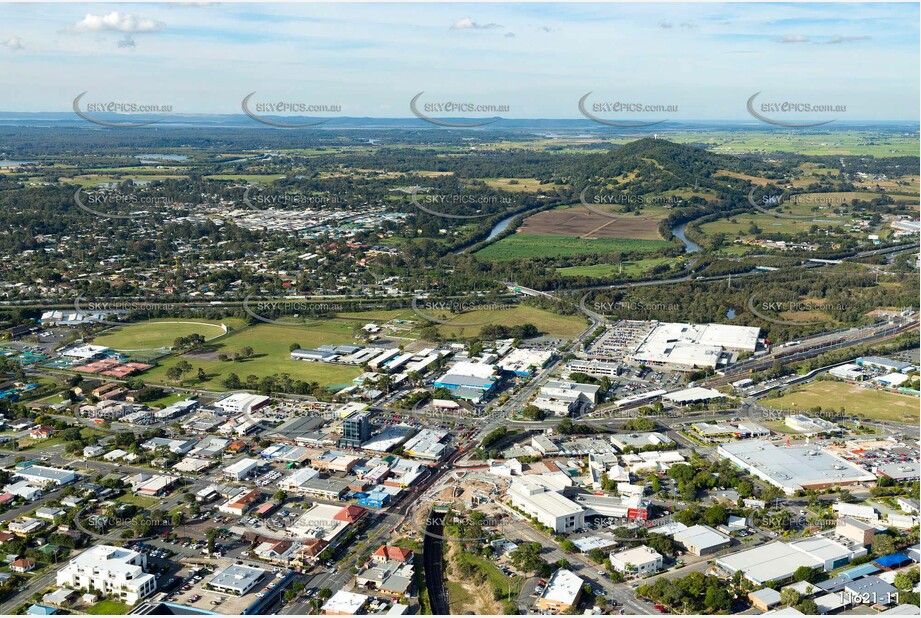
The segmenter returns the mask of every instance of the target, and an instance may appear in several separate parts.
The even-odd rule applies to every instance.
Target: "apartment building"
[[[153,594],[156,588],[156,580],[154,575],[145,573],[146,555],[134,551],[107,545],[97,545],[78,555],[56,574],[56,585],[77,589],[97,590],[107,597],[119,600],[130,605]]]

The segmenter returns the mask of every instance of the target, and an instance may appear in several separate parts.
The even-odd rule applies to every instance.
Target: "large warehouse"
[[[833,454],[814,446],[788,447],[782,448],[763,440],[752,440],[721,444],[717,451],[720,455],[759,478],[780,488],[788,495],[793,495],[797,490],[808,489],[823,489],[836,486],[843,486],[876,481],[875,475]]]
[[[457,362],[445,374],[435,380],[434,384],[435,388],[445,388],[451,390],[454,398],[466,399],[476,401],[481,400],[485,395],[493,390],[498,383],[495,366],[485,364],[469,362]]]
[[[760,328],[717,324],[658,323],[636,348],[633,354],[634,361],[650,365],[664,366],[680,370],[689,370],[697,368],[715,368],[729,360],[726,352],[746,352],[753,353],[757,347]]]
[[[731,574],[739,572],[756,585],[762,585],[766,582],[779,582],[790,578],[798,568],[806,566],[812,569],[827,572],[840,568],[856,558],[866,555],[867,549],[859,544],[847,545],[823,536],[819,535],[790,543],[776,542],[732,554],[717,559],[716,563],[718,567]]]

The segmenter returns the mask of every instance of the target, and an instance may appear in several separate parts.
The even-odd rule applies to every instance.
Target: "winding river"
[[[490,241],[507,229],[511,221],[518,215],[513,215],[508,217],[501,220],[494,225],[485,241]]]
[[[684,243],[685,247],[685,253],[699,252],[702,251],[702,247],[693,241],[687,238],[685,232],[687,222],[678,225],[672,228],[672,234]]]

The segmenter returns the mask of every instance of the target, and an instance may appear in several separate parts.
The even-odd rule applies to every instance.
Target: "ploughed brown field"
[[[575,207],[562,210],[554,210],[541,212],[526,219],[518,230],[519,234],[570,236],[588,239],[599,238],[629,238],[645,240],[661,240],[658,230],[659,218],[647,218],[630,214],[614,219],[581,207]]]

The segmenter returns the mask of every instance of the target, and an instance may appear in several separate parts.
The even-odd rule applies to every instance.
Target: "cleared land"
[[[471,311],[458,315],[452,320],[457,323],[438,325],[438,332],[445,337],[470,337],[478,335],[483,327],[489,324],[511,327],[529,323],[533,324],[545,335],[555,337],[574,337],[586,328],[587,322],[581,314],[566,316],[556,314],[540,309],[527,306],[518,305],[505,309],[495,309]],[[452,314],[433,312],[432,317],[445,320],[452,319]]]
[[[808,410],[817,406],[822,408],[831,407],[837,409],[843,407],[847,414],[858,414],[870,419],[889,421],[918,423],[919,417],[919,400],[915,397],[887,392],[841,382],[827,381],[811,382],[802,388],[778,398],[767,399],[763,402],[770,408]]]
[[[622,239],[661,240],[658,230],[660,217],[639,216],[628,214],[607,216],[580,206],[541,212],[525,219],[518,231],[519,234],[526,235],[574,236],[587,239]],[[596,209],[603,210],[604,206],[597,206]]]
[[[764,214],[734,216],[730,219],[720,220],[704,224],[700,226],[701,231],[708,237],[721,232],[729,239],[759,238],[764,234],[778,233],[783,234],[789,234],[808,233],[813,225],[824,228],[849,225],[849,217],[840,217],[836,219],[787,219]],[[754,231],[752,227],[753,223],[761,232]]]
[[[260,377],[287,374],[294,380],[316,382],[322,386],[336,386],[348,383],[361,372],[359,367],[291,360],[289,347],[293,342],[304,348],[312,348],[325,344],[341,344],[354,343],[352,331],[355,322],[328,320],[310,326],[287,326],[260,324],[233,333],[209,346],[209,353],[186,355],[168,358],[155,368],[143,374],[145,380],[152,383],[175,384],[166,377],[166,370],[183,359],[192,364],[192,371],[186,377],[194,377],[199,367],[204,370],[208,380],[195,385],[216,390],[226,390],[221,381],[232,373],[236,373],[244,382],[249,375]],[[246,347],[252,347],[254,357],[241,361],[219,361],[218,354],[232,355]]]
[[[489,179],[482,179],[484,183],[490,187],[510,192],[518,192],[535,193],[540,191],[541,185],[539,179],[525,178],[491,178]]]
[[[763,186],[769,184],[771,180],[760,177],[753,176],[737,172],[734,172],[726,170],[718,170],[714,176],[718,176],[727,177],[744,180],[756,185]]]
[[[94,343],[118,350],[135,350],[164,348],[172,346],[176,338],[197,334],[209,339],[219,336],[224,332],[221,326],[221,321],[192,318],[187,319],[178,318],[174,319],[153,320],[124,326],[115,327],[102,333],[94,338]],[[231,329],[243,327],[244,321],[237,319],[222,320]]]
[[[554,236],[516,233],[489,245],[476,253],[480,258],[500,261],[521,258],[536,258],[561,257],[602,253],[629,252],[635,251],[653,253],[672,244],[662,240],[644,240],[628,238],[582,238],[575,236]]]

